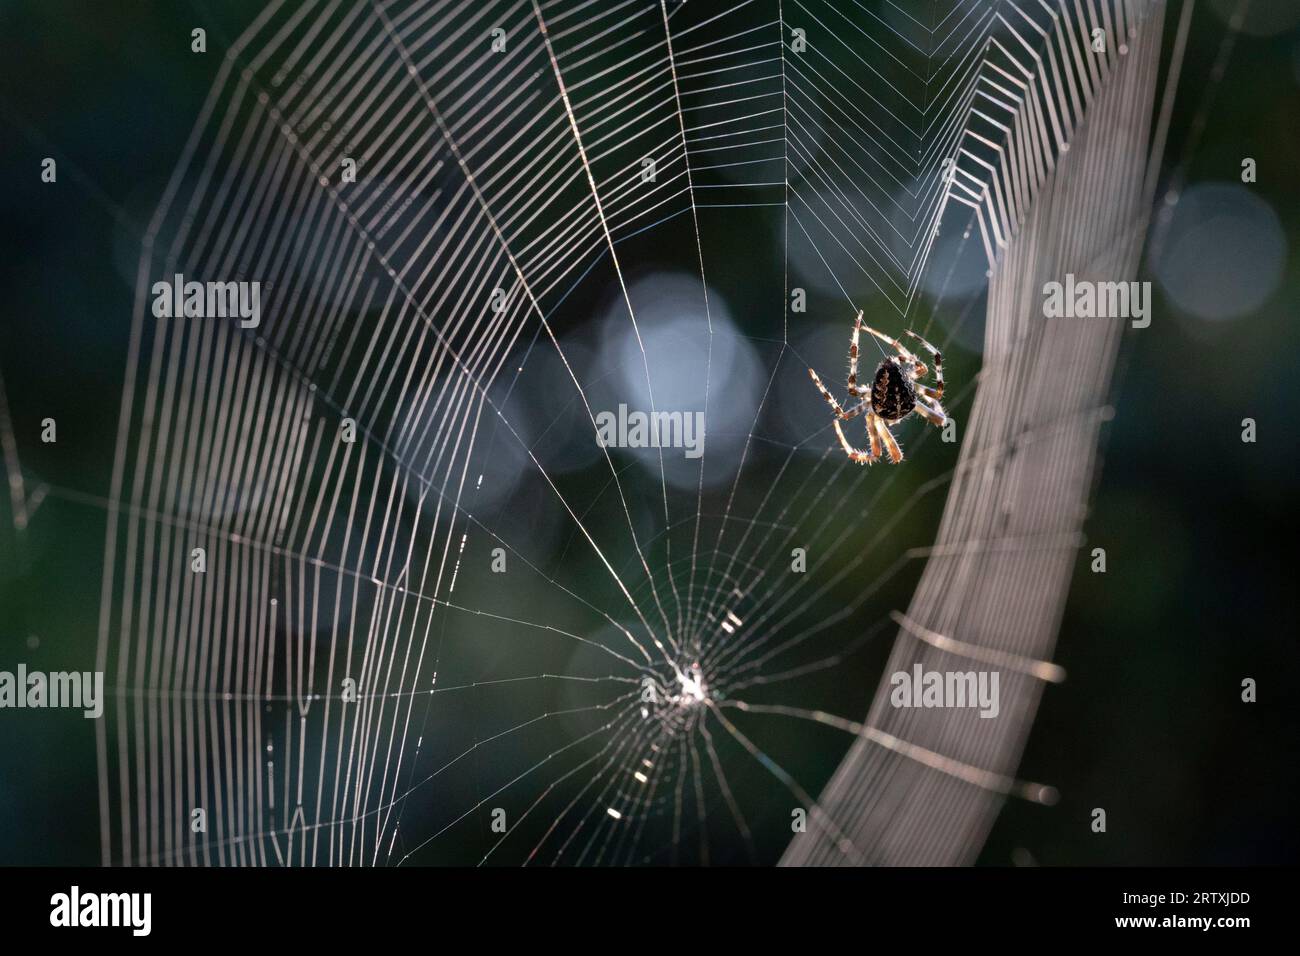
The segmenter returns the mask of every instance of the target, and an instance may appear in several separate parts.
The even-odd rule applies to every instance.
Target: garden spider
[[[813,382],[830,405],[835,415],[834,428],[844,451],[852,461],[862,464],[874,463],[880,457],[882,444],[894,464],[901,462],[904,455],[889,428],[914,411],[936,426],[943,426],[948,420],[940,402],[944,387],[940,352],[914,332],[908,331],[933,357],[935,380],[934,387],[916,381],[927,374],[926,365],[897,341],[863,324],[863,311],[858,311],[849,349],[849,370],[847,384],[850,402],[857,397],[863,401],[846,411],[825,387],[816,372],[810,368],[809,372]],[[870,386],[857,384],[859,335],[862,328],[894,347],[900,354],[887,357],[877,368]],[[857,416],[865,411],[869,451],[854,448],[845,437],[840,422]]]

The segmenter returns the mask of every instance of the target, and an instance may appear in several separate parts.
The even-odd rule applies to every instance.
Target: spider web
[[[1076,346],[1095,358],[1091,377],[1055,416],[1020,423],[972,404],[980,353],[994,334],[1004,382],[1033,381],[1035,366],[1009,363],[1013,345],[1033,333],[990,291],[989,330],[981,330],[987,273],[1008,257],[1065,144],[1121,61],[1144,65],[1143,78],[1123,85],[1127,136],[1115,152],[1146,159],[1144,116],[1159,48],[1157,30],[1139,57],[1118,51],[1137,32],[1144,4],[271,2],[227,54],[144,239],[106,542],[99,663],[114,696],[98,727],[103,861],[132,864],[399,865],[429,863],[774,862],[804,814],[810,831],[790,847],[791,862],[899,860],[882,835],[909,833],[861,803],[898,805],[901,765],[937,805],[948,786],[992,800],[1012,794],[1047,802],[1050,791],[1012,779],[1038,692],[1026,686],[1027,709],[983,729],[987,745],[946,753],[943,733],[882,731],[879,700],[865,723],[895,623],[948,653],[968,647],[950,616],[898,612],[935,550],[973,541],[970,529],[933,541],[941,495],[964,474],[1013,457],[1005,440],[973,461],[918,420],[898,427],[908,462],[863,469],[846,461],[809,379],[811,365],[837,392],[836,364],[858,309],[891,336],[914,327],[946,353],[946,405],[966,436],[1014,422],[1021,437],[1065,432],[1084,439],[1068,466],[1076,508],[1085,498],[1117,328]],[[262,323],[153,318],[149,291],[155,280],[185,277],[262,283]],[[605,448],[596,439],[598,415],[622,406],[649,412],[703,413],[707,438],[697,459],[680,448]],[[1042,622],[1002,647],[1031,682],[1052,671],[1046,663],[1064,581],[1042,582]],[[1095,242],[1132,227],[1139,191],[1094,217]],[[1076,547],[1079,514],[1061,532],[1054,579]],[[1026,561],[1042,543],[1000,535],[1000,546]],[[865,747],[891,762],[850,780]],[[979,825],[953,839],[968,855],[983,839]],[[1108,53],[1088,46],[1091,28],[1104,30]],[[205,550],[206,570],[192,571],[193,548]]]

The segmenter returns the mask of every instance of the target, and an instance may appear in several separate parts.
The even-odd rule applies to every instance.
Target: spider
[[[863,324],[863,312],[859,310],[851,338],[847,385],[850,403],[855,397],[863,401],[846,411],[826,388],[815,371],[810,368],[809,372],[813,382],[830,405],[835,415],[834,428],[845,453],[851,460],[860,464],[872,463],[880,458],[882,444],[894,464],[901,462],[904,456],[889,428],[914,411],[936,426],[943,426],[948,419],[940,403],[944,387],[940,352],[915,332],[907,331],[933,356],[935,385],[931,387],[916,380],[927,375],[927,369],[917,356],[893,339]],[[871,386],[857,385],[859,335],[862,328],[894,347],[900,354],[888,357],[878,365]],[[847,441],[839,421],[853,418],[865,411],[869,451],[857,449]]]

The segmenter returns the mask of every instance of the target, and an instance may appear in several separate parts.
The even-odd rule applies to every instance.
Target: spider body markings
[[[899,421],[914,410],[916,405],[916,393],[912,380],[903,371],[896,360],[891,359],[880,362],[876,370],[871,388],[871,410],[889,425]]]
[[[858,403],[846,410],[824,386],[816,372],[810,368],[809,374],[835,415],[833,425],[843,450],[850,459],[860,464],[873,463],[881,457],[882,450],[895,465],[903,460],[903,453],[889,428],[914,412],[937,426],[944,425],[949,420],[940,402],[943,394],[942,356],[937,349],[916,333],[908,331],[932,357],[935,381],[932,386],[921,381],[929,371],[916,355],[900,343],[863,323],[863,312],[858,311],[849,347],[848,404]],[[858,385],[859,336],[863,329],[892,346],[899,353],[883,360],[877,367],[870,386]],[[869,449],[858,449],[848,441],[842,430],[841,421],[854,418],[864,413]]]

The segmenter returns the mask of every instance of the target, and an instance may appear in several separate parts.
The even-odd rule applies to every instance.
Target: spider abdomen
[[[912,381],[894,361],[885,361],[879,365],[874,377],[871,390],[871,407],[885,422],[892,424],[909,414],[916,406],[915,390]]]

